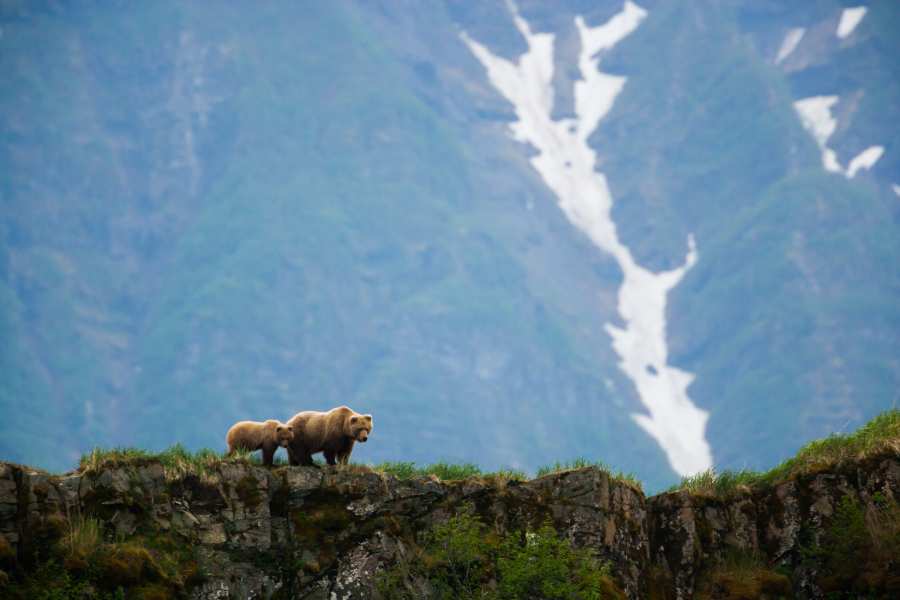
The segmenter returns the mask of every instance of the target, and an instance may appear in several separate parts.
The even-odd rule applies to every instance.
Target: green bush
[[[612,580],[609,565],[600,561],[587,549],[574,549],[567,540],[559,538],[549,522],[538,529],[511,532],[501,537],[488,528],[471,510],[467,510],[438,525],[425,535],[423,547],[415,549],[411,558],[380,574],[377,579],[378,590],[386,599],[415,598],[423,595],[422,580],[428,586],[433,597],[445,599],[482,600],[509,600],[523,598],[582,600],[620,599],[625,597]]]
[[[599,562],[588,550],[575,550],[568,541],[557,537],[556,531],[546,522],[539,530],[526,532],[523,541],[508,535],[501,546],[497,562],[498,594],[500,598],[512,600],[522,598],[567,599],[582,599],[599,600],[605,598],[625,598],[612,582],[609,564]]]

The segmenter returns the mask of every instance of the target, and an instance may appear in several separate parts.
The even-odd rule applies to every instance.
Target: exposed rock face
[[[816,584],[822,565],[804,556],[804,551],[820,545],[827,526],[842,500],[848,499],[858,504],[861,516],[880,511],[880,506],[900,500],[900,461],[897,456],[884,456],[797,478],[762,490],[737,492],[724,498],[696,496],[684,491],[650,497],[648,503],[651,562],[660,566],[667,575],[677,598],[692,598],[698,574],[734,551],[758,555],[770,566],[792,573],[792,583],[797,597],[814,599],[825,596]]]
[[[17,568],[26,568],[74,514],[93,515],[101,519],[107,536],[124,539],[142,532],[162,532],[194,547],[205,578],[188,590],[192,598],[341,598],[354,599],[377,597],[375,577],[412,553],[419,534],[468,506],[500,533],[551,521],[558,532],[580,547],[591,547],[612,564],[619,584],[630,598],[693,598],[700,575],[735,549],[758,554],[769,566],[789,569],[795,597],[816,599],[824,594],[817,586],[817,564],[802,560],[801,548],[818,540],[841,499],[850,496],[863,507],[900,499],[900,459],[887,456],[854,465],[803,477],[763,490],[738,492],[725,499],[701,497],[681,491],[647,498],[637,489],[593,468],[558,473],[524,483],[488,478],[443,483],[434,478],[404,480],[359,468],[290,467],[271,469],[226,461],[206,475],[171,476],[159,463],[144,461],[81,475],[52,476],[13,464],[0,463],[0,533],[17,555]],[[428,582],[415,582],[426,594]]]

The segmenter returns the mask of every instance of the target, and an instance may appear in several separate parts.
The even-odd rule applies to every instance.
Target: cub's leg
[[[275,446],[267,445],[263,445],[262,448],[262,452],[263,464],[266,466],[273,466],[273,460],[276,448]]]

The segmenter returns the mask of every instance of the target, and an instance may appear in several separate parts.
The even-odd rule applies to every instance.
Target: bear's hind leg
[[[292,466],[315,466],[311,454],[304,448],[299,448],[291,444],[287,449],[288,450],[289,464]]]

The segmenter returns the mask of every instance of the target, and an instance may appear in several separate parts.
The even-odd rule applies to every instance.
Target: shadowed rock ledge
[[[0,462],[0,586],[14,586],[45,560],[77,519],[96,518],[105,540],[140,540],[175,557],[170,572],[143,554],[143,567],[127,586],[152,581],[160,593],[189,598],[378,598],[377,576],[411,559],[424,533],[462,511],[469,511],[499,534],[537,527],[547,522],[576,548],[590,548],[610,564],[613,578],[627,598],[737,597],[727,574],[734,556],[753,557],[755,571],[741,581],[760,597],[820,598],[846,581],[834,579],[829,531],[847,511],[857,510],[864,522],[880,516],[882,529],[895,528],[882,543],[897,543],[897,502],[900,497],[900,460],[895,452],[886,452],[768,486],[736,488],[723,496],[677,491],[646,498],[639,489],[595,467],[566,471],[523,482],[497,476],[445,482],[431,476],[404,480],[362,467],[284,467],[268,469],[241,461],[223,461],[200,473],[175,473],[154,460],[137,460],[59,477],[14,464]],[[888,597],[900,589],[896,558],[872,558],[868,584],[877,597]],[[429,581],[406,581],[407,588],[428,595]]]

